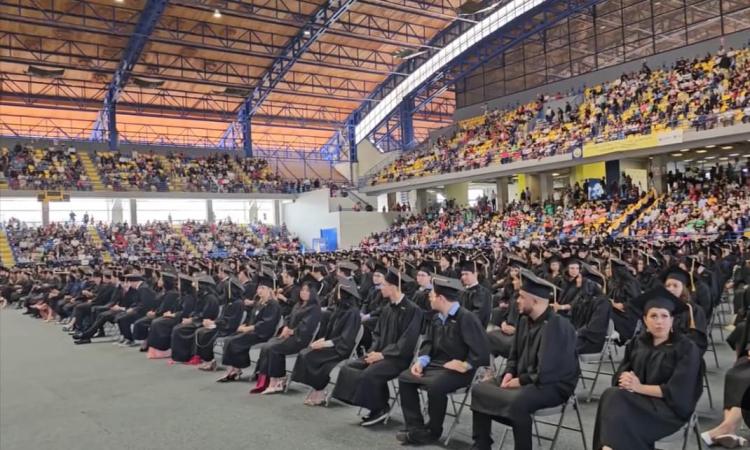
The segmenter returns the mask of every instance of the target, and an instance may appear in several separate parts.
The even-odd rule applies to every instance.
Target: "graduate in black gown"
[[[132,274],[125,277],[131,289],[135,291],[135,297],[132,305],[125,312],[116,319],[122,338],[121,346],[136,346],[132,332],[131,326],[140,318],[145,316],[149,312],[158,310],[158,300],[156,294],[152,288],[147,284],[142,276],[138,274]]]
[[[359,301],[359,290],[355,284],[344,280],[339,280],[337,297],[329,308],[332,313],[327,325],[327,329],[320,333],[320,337],[313,342],[306,348],[299,352],[292,373],[292,381],[302,383],[313,388],[303,402],[309,406],[317,406],[325,403],[327,396],[325,389],[330,380],[330,373],[337,364],[351,355],[356,343],[356,339],[361,327],[360,311],[357,305]]]
[[[96,307],[91,311],[94,313],[100,308],[92,324],[85,330],[82,333],[73,335],[74,343],[78,345],[91,343],[91,339],[95,337],[104,337],[104,324],[109,323],[114,323],[118,317],[124,314],[132,303],[136,293],[135,289],[130,289],[130,284],[125,280],[126,274],[119,277],[109,303],[101,307]]]
[[[368,409],[370,413],[362,419],[362,426],[371,426],[385,421],[389,414],[389,391],[388,382],[396,377],[409,366],[413,357],[422,324],[422,310],[405,296],[400,290],[401,274],[391,267],[386,275],[381,290],[383,297],[390,301],[383,309],[373,334],[373,342],[365,356],[349,363],[341,369],[333,393],[333,397],[343,402]]]
[[[321,321],[321,308],[319,304],[316,291],[317,285],[305,281],[300,291],[300,301],[295,305],[280,334],[260,346],[260,355],[255,370],[257,377],[257,384],[249,393],[273,394],[283,392],[288,381],[286,375],[286,356],[296,354],[310,344],[315,337]]]
[[[412,296],[412,301],[423,310],[423,318],[422,335],[425,332],[435,313],[430,304],[430,296],[433,290],[432,279],[436,272],[436,268],[435,263],[428,261],[423,261],[416,269],[416,281],[418,288]]]
[[[214,371],[218,368],[214,353],[215,341],[217,337],[225,337],[235,333],[241,324],[244,311],[244,286],[235,276],[230,276],[225,282],[225,287],[220,298],[222,305],[219,315],[215,320],[204,319],[201,327],[196,332],[195,340],[196,352],[202,362],[197,368],[206,371]]]
[[[693,301],[689,288],[691,281],[691,277],[688,272],[677,266],[672,266],[666,270],[662,278],[665,288],[682,301],[687,306],[674,314],[674,330],[685,335],[695,343],[699,350],[701,356],[705,353],[708,347],[707,326],[706,318],[702,308]]]
[[[361,344],[365,349],[370,348],[372,341],[372,334],[376,327],[383,307],[387,305],[388,300],[384,298],[381,289],[385,280],[388,269],[380,263],[374,264],[374,270],[372,275],[373,285],[370,289],[366,297],[362,299],[360,311],[362,324],[364,327],[364,334]]]
[[[142,341],[140,351],[144,352],[148,351],[148,345],[147,338],[150,331],[150,327],[155,319],[161,318],[166,314],[172,314],[177,308],[179,300],[179,294],[176,288],[178,275],[177,273],[171,270],[163,270],[160,277],[157,281],[156,286],[161,290],[156,301],[158,305],[156,311],[150,311],[143,317],[137,320],[133,325],[133,336],[136,341]]]
[[[603,294],[603,287],[606,283],[605,277],[592,266],[583,263],[583,270],[580,277],[586,281],[581,286],[576,297],[572,301],[569,318],[576,330],[577,339],[576,350],[579,355],[597,353],[602,351],[606,338],[612,309],[608,300]]]
[[[717,445],[727,448],[744,447],[748,445],[748,440],[737,435],[742,419],[742,400],[750,389],[750,315],[746,315],[744,321],[739,323],[727,338],[727,342],[736,351],[736,360],[733,366],[725,373],[724,398],[724,413],[722,422],[712,429],[701,434],[702,438],[707,445],[712,446]]]
[[[193,286],[194,282],[193,277],[183,274],[179,274],[177,283],[178,291],[178,297],[174,310],[164,311],[160,317],[154,319],[151,323],[146,341],[148,348],[147,358],[152,359],[170,358],[171,354],[171,337],[173,328],[181,323],[190,323],[195,312],[196,304],[195,290]]]
[[[482,268],[481,264],[475,261],[467,260],[460,264],[460,278],[465,288],[461,295],[460,304],[469,311],[475,313],[485,328],[489,323],[492,310],[492,294],[487,287],[479,283],[478,276],[478,271]]]
[[[637,280],[630,271],[630,267],[622,260],[615,258],[610,258],[604,273],[608,280],[606,294],[610,301],[613,308],[611,318],[613,320],[615,329],[619,333],[621,343],[631,338],[634,334],[639,320],[641,316],[641,312],[631,304],[631,300],[635,298],[641,294],[641,288]]]
[[[493,419],[512,427],[516,450],[532,449],[532,414],[539,409],[561,405],[568,400],[573,393],[579,377],[579,364],[575,349],[575,330],[568,320],[557,315],[549,306],[555,286],[525,270],[521,272],[522,284],[518,300],[521,316],[504,374],[475,385],[472,391],[473,430],[474,448],[481,450],[491,449],[491,426]]]
[[[275,294],[275,298],[281,308],[282,314],[284,317],[288,317],[294,306],[299,300],[300,287],[297,283],[298,271],[292,267],[288,266],[281,272],[281,286]]]
[[[251,363],[249,352],[252,346],[266,342],[273,337],[277,331],[281,317],[281,307],[273,297],[276,284],[276,280],[272,273],[260,273],[257,279],[256,300],[243,299],[244,305],[253,304],[243,324],[239,326],[236,333],[225,340],[223,346],[222,364],[228,368],[227,373],[216,381],[220,382],[229,382],[237,380],[242,373],[242,369],[248,368]]]
[[[520,271],[524,268],[525,264],[522,260],[511,260],[508,269],[508,275],[505,280],[501,293],[498,299],[498,305],[493,315],[499,323],[499,328],[487,332],[489,342],[490,350],[493,356],[501,356],[506,359],[510,354],[516,330],[520,317],[517,300],[521,285]]]
[[[196,295],[197,301],[196,308],[189,321],[183,321],[172,329],[171,342],[171,357],[173,362],[184,363],[195,365],[200,364],[200,358],[196,353],[195,341],[196,333],[199,328],[214,321],[218,317],[220,310],[219,298],[217,296],[214,279],[210,275],[203,274],[196,276],[198,291]]]
[[[653,449],[656,441],[674,433],[689,420],[702,393],[701,358],[698,349],[692,341],[682,334],[672,332],[675,314],[686,308],[686,304],[662,287],[656,287],[633,300],[644,313],[643,320],[646,328],[627,344],[624,358],[613,378],[613,387],[608,388],[602,396],[597,411],[593,442],[593,449],[623,449],[642,450]]]
[[[399,395],[407,430],[398,434],[396,439],[405,444],[423,445],[435,442],[441,438],[448,401],[448,394],[470,384],[476,370],[489,364],[489,347],[485,331],[478,318],[460,305],[458,299],[463,288],[458,280],[436,277],[433,282],[434,290],[430,296],[431,307],[436,312],[428,326],[425,338],[422,342],[416,362],[399,376]],[[425,425],[420,405],[419,388],[425,388],[427,395],[429,423]]]

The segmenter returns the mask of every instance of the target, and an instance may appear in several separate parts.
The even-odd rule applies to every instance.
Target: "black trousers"
[[[452,370],[446,369],[439,365],[430,364],[423,371],[422,377],[415,377],[408,369],[399,375],[399,394],[401,402],[402,411],[408,430],[424,428],[424,419],[421,411],[419,389],[424,388],[427,394],[429,422],[428,426],[432,435],[438,437],[442,435],[444,421],[448,404],[448,395],[453,392],[470,384],[473,377],[473,370],[463,374]]]
[[[80,303],[74,306],[73,311],[73,316],[75,320],[74,328],[80,331],[84,330],[90,322],[90,318],[92,309],[92,304],[84,302],[85,303]]]
[[[99,313],[93,323],[82,333],[82,337],[90,339],[99,331],[103,331],[103,327],[106,322],[114,323],[119,315],[124,313],[110,310],[106,310]]]
[[[350,362],[341,368],[332,397],[349,404],[366,408],[372,411],[383,411],[387,409],[390,396],[388,382],[396,377],[410,365],[410,359],[404,360],[392,358],[387,358],[373,364],[369,365],[362,358]]]
[[[153,319],[145,316],[136,320],[133,324],[133,330],[132,334],[134,340],[145,340],[148,336],[149,330]]]
[[[308,343],[299,341],[294,335],[287,338],[274,337],[260,346],[261,350],[256,368],[256,372],[260,374],[265,374],[271,377],[278,378],[283,377],[286,373],[286,356],[296,354],[308,345]]]
[[[142,315],[137,311],[133,311],[126,313],[117,319],[117,323],[123,338],[129,341],[133,341],[134,339],[131,329],[131,327]]]

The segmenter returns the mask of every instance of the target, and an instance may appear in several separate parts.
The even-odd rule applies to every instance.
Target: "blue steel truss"
[[[165,10],[169,0],[148,0],[130,37],[121,61],[108,86],[103,108],[97,117],[91,137],[92,140],[102,141],[106,136],[110,149],[116,150],[118,141],[116,122],[116,105],[145,46],[159,19]]]
[[[236,122],[230,125],[222,138],[222,145],[236,141],[239,131],[245,156],[253,156],[251,130],[251,122],[252,118],[277,85],[281,82],[293,66],[310,47],[317,40],[354,4],[356,0],[329,0],[323,5],[317,9],[272,63],[253,90],[240,107]]]

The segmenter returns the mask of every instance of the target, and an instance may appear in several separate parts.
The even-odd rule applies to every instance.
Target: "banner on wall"
[[[624,139],[599,143],[593,143],[584,144],[583,149],[583,156],[588,157],[599,156],[615,152],[626,151],[668,145],[683,143],[683,129],[676,129],[648,135],[630,136]]]

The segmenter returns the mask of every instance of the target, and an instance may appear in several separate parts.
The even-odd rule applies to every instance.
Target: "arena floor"
[[[0,450],[57,449],[214,449],[293,449],[300,448],[331,449],[389,449],[400,447],[394,436],[402,424],[399,410],[387,426],[371,429],[360,428],[356,408],[335,404],[328,408],[313,408],[302,405],[305,387],[293,385],[287,395],[249,396],[247,382],[224,385],[213,382],[217,374],[200,372],[193,367],[167,365],[165,360],[150,361],[135,349],[123,349],[103,342],[77,347],[57,326],[30,319],[14,310],[2,310],[0,314]],[[723,373],[734,359],[729,347],[718,342],[719,334],[715,329],[721,369],[717,370],[711,354],[706,355],[715,408],[710,410],[705,392],[698,407],[702,429],[717,423],[722,402]],[[453,450],[470,448],[470,414],[464,412],[463,423],[450,446]],[[582,413],[589,449],[597,403],[582,403]],[[560,450],[583,448],[578,434],[563,430],[556,448]],[[572,425],[575,416],[571,410],[565,422]],[[510,433],[504,448],[512,448]],[[496,436],[501,434],[502,426],[495,425]],[[687,448],[698,448],[692,438]]]

